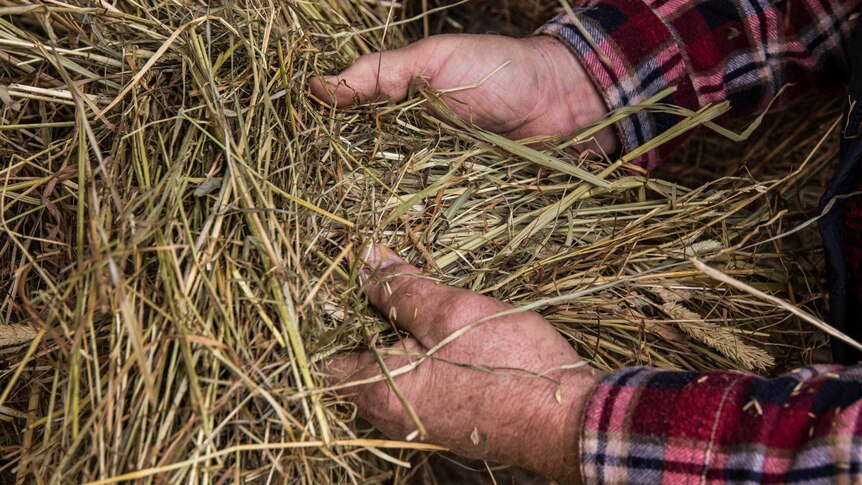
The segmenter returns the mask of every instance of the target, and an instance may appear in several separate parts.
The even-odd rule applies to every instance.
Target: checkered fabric
[[[610,374],[598,387],[585,412],[581,437],[582,472],[586,483],[677,484],[700,483],[787,483],[814,484],[862,482],[862,366],[845,368],[820,366],[803,368],[773,379],[764,379],[748,374],[728,372],[676,372],[647,368],[629,368]]]
[[[612,110],[641,103],[671,86],[677,90],[662,102],[694,110],[727,99],[731,104],[731,116],[762,110],[789,82],[794,85],[777,100],[778,104],[808,92],[814,87],[845,81],[848,75],[847,57],[854,12],[858,12],[860,0],[588,0],[574,2],[572,8],[576,21],[564,13],[543,26],[537,33],[554,36],[569,46],[585,67]],[[618,123],[617,128],[625,151],[631,151],[677,123],[679,118],[670,114],[641,113]],[[682,141],[678,139],[647,154],[639,161],[649,169]]]

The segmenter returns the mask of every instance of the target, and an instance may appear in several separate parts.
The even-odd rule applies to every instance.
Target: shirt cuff
[[[637,105],[670,87],[676,87],[676,91],[659,102],[696,110],[700,107],[682,52],[670,29],[659,15],[642,2],[627,0],[586,1],[573,7],[574,19],[567,13],[563,13],[541,27],[536,33],[555,37],[569,47],[591,77],[610,110]],[[632,151],[677,123],[680,118],[671,114],[642,111],[615,124],[625,153]],[[683,141],[680,137],[640,157],[636,162],[649,170]]]

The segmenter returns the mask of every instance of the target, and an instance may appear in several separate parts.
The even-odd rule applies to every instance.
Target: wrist
[[[566,127],[564,136],[605,119],[610,110],[597,86],[577,57],[567,45],[555,37],[548,35],[539,35],[526,39],[541,53],[540,57],[546,64],[543,69],[551,74],[547,82],[555,94],[553,102],[563,106],[548,106],[549,109],[561,108],[562,117],[560,125]],[[620,149],[620,141],[613,127],[609,126],[595,134],[595,142],[605,153],[614,153]]]
[[[589,366],[583,368],[567,370],[560,380],[559,402],[553,394],[535,414],[529,430],[525,437],[529,437],[524,448],[525,453],[519,465],[554,479],[560,483],[581,483],[580,462],[580,435],[584,410],[599,383],[606,374]]]

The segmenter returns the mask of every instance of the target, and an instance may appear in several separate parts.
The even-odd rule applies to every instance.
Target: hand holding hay
[[[362,56],[341,73],[323,79],[311,79],[311,89],[318,98],[331,101],[338,107],[350,106],[358,102],[382,100],[395,102],[407,97],[418,81],[443,94],[443,99],[458,117],[479,127],[515,139],[539,136],[564,136],[600,120],[607,114],[607,108],[581,65],[559,41],[545,36],[521,39],[492,35],[438,35],[400,49]],[[598,133],[596,140],[605,152],[615,152],[620,144],[609,127]]]
[[[519,465],[568,482],[578,475],[577,448],[560,443],[576,443],[582,405],[603,374],[584,365],[571,345],[541,316],[532,312],[521,312],[498,317],[493,315],[513,309],[510,305],[470,291],[442,285],[419,274],[419,270],[383,246],[375,246],[367,253],[362,271],[369,279],[363,288],[371,303],[399,328],[412,334],[386,351],[388,357],[379,362],[371,352],[349,354],[338,358],[329,365],[331,380],[344,384],[380,374],[380,364],[390,371],[420,361],[415,369],[393,378],[394,384],[381,381],[345,389],[346,397],[357,404],[359,413],[387,435],[396,439],[414,438],[417,428],[426,429],[428,441],[446,446],[460,455]]]

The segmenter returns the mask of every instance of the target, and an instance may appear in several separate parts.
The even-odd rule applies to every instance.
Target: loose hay
[[[260,481],[278,477],[311,483],[407,480],[408,462],[425,445],[377,441],[325,387],[319,365],[336,352],[389,342],[397,336],[364,304],[351,254],[367,240],[385,242],[444,282],[537,308],[596,366],[606,369],[643,364],[679,369],[745,369],[772,373],[814,359],[827,339],[783,309],[706,277],[686,261],[696,255],[724,273],[816,312],[822,311],[822,275],[812,227],[777,239],[815,214],[809,193],[835,155],[831,141],[838,111],[826,109],[796,125],[769,122],[748,145],[746,159],[781,166],[770,175],[743,172],[693,186],[641,175],[625,160],[576,155],[562,142],[536,151],[452,121],[441,122],[426,116],[423,105],[437,100],[431,92],[397,105],[331,110],[309,98],[306,81],[316,73],[331,73],[359,54],[405,44],[413,36],[459,26],[458,15],[386,2],[223,2],[207,8],[193,2],[0,2],[0,262],[0,474],[17,483],[115,481],[123,477],[180,482]],[[677,160],[694,173],[711,157],[721,160],[730,143],[714,135],[690,146]],[[726,105],[686,115],[673,136],[716,118]]]

